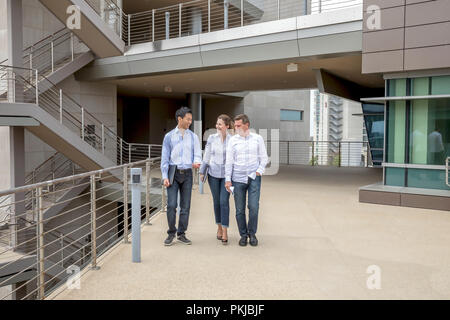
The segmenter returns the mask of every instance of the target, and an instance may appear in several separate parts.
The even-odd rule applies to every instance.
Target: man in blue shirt
[[[178,241],[185,244],[191,244],[192,242],[184,236],[188,226],[193,178],[192,168],[199,168],[202,160],[202,154],[198,137],[189,129],[192,122],[192,113],[190,109],[186,107],[182,107],[176,111],[175,117],[178,123],[177,127],[166,134],[163,141],[161,164],[161,168],[163,183],[167,188],[168,202],[167,206],[168,236],[164,243],[167,246],[172,245],[176,233]],[[180,209],[178,229],[176,227],[176,209],[178,205],[178,191],[180,191]]]

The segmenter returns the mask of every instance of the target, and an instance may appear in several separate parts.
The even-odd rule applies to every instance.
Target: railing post
[[[180,3],[179,6],[179,37],[181,37],[181,31],[182,23],[181,25],[182,13],[182,3]]]
[[[91,254],[92,260],[91,265],[91,269],[96,270],[100,269],[97,265],[97,253],[96,222],[97,217],[96,212],[96,187],[95,174],[90,175],[91,197]]]
[[[120,165],[124,164],[123,163],[123,141],[121,137],[120,139]]]
[[[146,172],[145,170],[146,176],[146,223],[147,225],[151,225],[150,220],[149,222],[150,216],[150,180],[151,182],[150,175],[150,160],[149,160],[147,161],[146,162]]]
[[[127,163],[131,163],[131,154],[132,144],[129,144],[129,150],[128,148],[129,158],[128,156],[129,160],[128,158],[129,162]]]
[[[290,143],[291,142],[287,141],[287,163],[289,166],[290,162]]]
[[[154,24],[155,18],[155,9],[152,9],[152,42],[156,41],[155,40],[155,22]]]
[[[63,238],[64,236],[61,232],[60,234],[60,238],[61,254],[61,267],[64,267],[64,238]]]
[[[308,2],[307,4],[308,0],[304,0],[304,15],[305,15],[309,14],[307,13],[308,11]]]
[[[228,29],[228,13],[229,3],[228,1],[230,0],[224,0],[224,29]]]
[[[128,17],[128,31],[127,29],[128,33],[128,46],[132,45],[131,44],[131,36],[130,38],[131,32],[131,14],[129,14]]]
[[[338,145],[338,167],[341,167],[341,143],[339,140]]]
[[[39,102],[39,97],[38,82],[39,82],[38,77],[38,70],[36,69],[35,73],[36,81],[35,85],[36,91],[36,103],[38,106]]]
[[[312,142],[312,158],[311,163],[313,167],[314,165],[315,153],[314,149],[315,147],[315,143],[313,140]]]
[[[241,0],[241,26],[245,25],[244,24],[244,0]]]
[[[38,244],[37,248],[38,268],[38,299],[43,300],[45,297],[45,280],[44,276],[45,276],[44,272],[45,268],[44,261],[44,238],[43,221],[43,217],[44,211],[43,202],[42,187],[37,187],[38,207],[38,213],[37,234]]]
[[[30,65],[29,64],[30,72],[30,82],[32,79],[33,73],[32,68],[33,70],[33,46],[31,46],[30,51],[29,59]]]
[[[149,145],[149,150],[148,157],[150,160],[151,156],[151,145]]]
[[[348,153],[347,166],[350,167],[350,142],[347,142],[348,148],[347,146],[348,150]]]
[[[54,46],[53,37],[52,35],[51,48],[51,68],[53,74],[54,71]]]
[[[60,89],[59,92],[59,97],[60,95],[59,99],[60,115],[60,122],[62,125],[63,121],[63,98],[62,89]]]
[[[367,144],[363,142],[363,149],[365,144],[365,146],[366,154],[364,158],[365,160],[365,166],[367,169],[368,165],[368,155],[369,151],[368,142]]]
[[[10,95],[11,97],[12,98],[7,100],[10,101],[15,104],[16,100],[16,88],[15,73],[12,69],[11,74],[12,81],[11,90],[9,90],[13,93]]]
[[[70,34],[70,39],[71,55],[71,59],[73,62],[74,58],[74,37],[72,31]]]
[[[322,0],[318,0],[318,12],[321,13],[322,7]]]
[[[211,32],[211,0],[208,0],[208,32]]]
[[[128,188],[128,168],[126,165],[123,169],[123,186],[124,194],[123,192],[124,204],[124,243],[129,243],[128,238]]]
[[[102,122],[102,131],[101,135],[102,139],[102,154],[106,153],[105,152],[105,144],[104,129],[104,125]]]
[[[166,212],[166,200],[165,189],[166,189],[164,185],[162,185],[161,194],[162,195],[161,198],[161,212]]]
[[[165,12],[165,35],[166,39],[170,39],[170,12]]]
[[[84,109],[82,106],[81,111],[81,135],[83,142],[84,140]]]
[[[280,0],[277,0],[277,19],[280,20]]]

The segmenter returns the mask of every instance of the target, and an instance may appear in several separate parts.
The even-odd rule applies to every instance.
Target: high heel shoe
[[[228,243],[228,239],[221,239],[223,245],[227,245]]]

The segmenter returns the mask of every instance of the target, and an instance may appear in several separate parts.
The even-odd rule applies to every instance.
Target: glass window
[[[406,83],[407,79],[392,79],[390,80],[389,81],[389,89],[388,96],[406,96]]]
[[[406,128],[406,101],[393,101],[388,103],[388,120],[387,153],[387,162],[394,163],[405,163],[405,150]]]
[[[450,99],[430,99],[428,100],[421,100],[413,101],[412,106],[410,120],[410,162],[414,164],[444,165],[446,157],[450,156]]]
[[[430,94],[429,89],[430,78],[428,77],[425,77],[421,78],[413,78],[412,81],[412,85],[411,87],[413,96],[421,96],[428,95]]]
[[[408,187],[426,188],[433,189],[439,189],[450,190],[450,188],[446,185],[445,180],[445,170],[417,169],[408,169]]]
[[[405,169],[403,168],[398,168],[386,167],[386,172],[385,183],[386,185],[395,186],[401,186],[401,187],[405,186]]]
[[[280,120],[283,121],[299,121],[303,120],[303,111],[297,110],[291,110],[281,109],[280,112]]]
[[[450,76],[435,76],[437,77],[432,77],[432,81],[431,88],[432,86],[431,94],[435,95],[444,94],[450,94]]]

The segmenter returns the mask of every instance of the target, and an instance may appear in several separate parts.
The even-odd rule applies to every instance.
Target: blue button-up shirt
[[[225,176],[226,147],[231,137],[231,135],[227,133],[226,138],[223,142],[222,139],[222,135],[218,133],[209,136],[206,146],[202,164],[200,169],[200,173],[205,174],[206,166],[209,165],[209,175],[210,175],[216,178],[224,178]]]
[[[234,135],[230,140],[227,146],[227,150],[225,170],[225,178],[227,182],[232,181],[244,183],[248,183],[248,178],[255,179],[256,177],[256,173],[263,175],[266,166],[268,162],[268,157],[264,141],[262,137],[255,133],[251,133],[247,136],[243,137],[239,135]]]
[[[168,179],[168,171],[169,165],[176,165],[178,169],[187,169],[192,168],[192,163],[201,163],[202,159],[202,154],[198,137],[190,129],[186,129],[183,137],[178,127],[177,127],[165,135],[163,142],[161,161],[161,170],[163,179]]]

